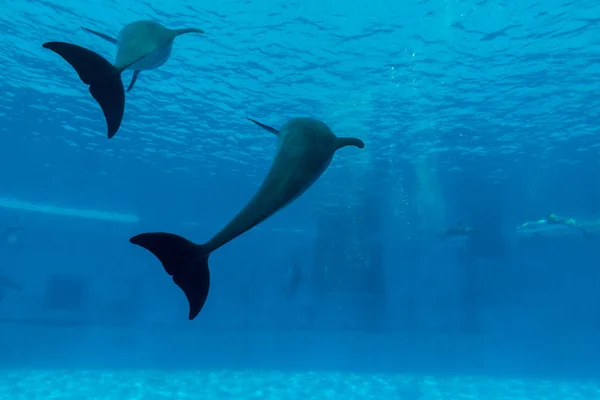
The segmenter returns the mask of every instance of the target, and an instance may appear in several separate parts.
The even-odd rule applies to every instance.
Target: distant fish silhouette
[[[305,278],[302,266],[298,259],[298,254],[292,257],[289,267],[287,271],[285,282],[285,292],[288,297],[293,297],[295,296],[299,286]]]
[[[17,284],[5,276],[1,275],[0,276],[0,302],[3,300],[6,294],[6,289],[11,289],[16,291],[20,291],[21,290],[21,286]]]
[[[4,227],[4,236],[7,243],[14,244],[18,241],[19,236],[22,230],[21,226],[17,224],[12,224],[14,225],[9,225]]]
[[[57,311],[75,313],[84,312],[89,295],[88,296],[89,283],[87,279],[81,276],[61,274],[47,276],[46,283],[45,292],[43,300],[43,306],[45,311]]]
[[[441,239],[452,239],[467,238],[472,236],[479,231],[469,226],[465,226],[462,222],[455,225],[457,226],[447,228],[438,233],[438,237]]]

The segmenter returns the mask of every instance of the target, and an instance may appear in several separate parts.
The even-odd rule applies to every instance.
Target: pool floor
[[[365,375],[350,373],[319,372],[248,371],[222,370],[215,371],[197,370],[164,371],[158,370],[0,370],[0,400],[101,400],[160,400],[164,399],[215,400],[250,400],[254,399],[275,400],[327,400],[332,399],[355,400],[458,400],[462,399],[479,400],[600,400],[600,382],[500,379],[472,376],[414,376],[403,374],[373,374]]]

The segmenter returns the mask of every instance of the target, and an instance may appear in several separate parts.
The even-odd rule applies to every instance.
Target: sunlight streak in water
[[[12,198],[0,197],[0,207],[4,208],[30,211],[65,216],[70,216],[83,218],[104,220],[111,221],[129,223],[135,223],[139,222],[139,217],[135,215],[122,213],[103,211],[93,209],[71,208],[64,207],[48,204],[30,202]]]

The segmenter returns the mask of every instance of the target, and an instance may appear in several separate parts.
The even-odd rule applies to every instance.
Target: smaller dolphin
[[[124,113],[125,105],[125,90],[120,76],[124,70],[133,70],[134,74],[127,91],[132,89],[141,71],[155,69],[163,65],[168,59],[171,53],[174,39],[180,35],[188,33],[205,33],[200,29],[169,29],[160,24],[153,21],[137,21],[126,25],[121,31],[117,40],[107,35],[82,27],[85,30],[117,45],[117,51],[116,60],[114,65],[100,55],[88,49],[73,44],[62,42],[46,42],[42,46],[58,54],[74,68],[83,82],[89,86],[89,91],[100,106],[106,119],[109,139],[113,137],[120,127]]]
[[[278,137],[278,148],[271,167],[257,192],[242,210],[220,231],[207,242],[201,245],[192,242],[183,237],[174,234],[161,232],[143,233],[130,238],[130,242],[151,252],[161,263],[166,271],[185,294],[189,304],[189,320],[194,319],[202,309],[208,295],[210,284],[210,273],[208,265],[208,259],[211,253],[264,221],[299,197],[319,178],[329,165],[336,151],[346,146],[365,147],[361,139],[337,137],[325,123],[311,118],[295,118],[290,120],[278,130],[249,118],[249,120]]]

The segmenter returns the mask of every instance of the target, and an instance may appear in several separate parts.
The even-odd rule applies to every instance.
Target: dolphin
[[[252,122],[277,136],[278,146],[273,162],[264,180],[255,194],[240,212],[222,229],[207,242],[200,245],[176,234],[161,232],[143,233],[130,238],[130,242],[151,252],[161,263],[168,274],[172,276],[175,283],[184,293],[189,304],[189,319],[193,320],[204,306],[210,288],[210,274],[208,264],[208,259],[211,253],[264,221],[291,203],[306,191],[323,173],[329,165],[336,151],[347,146],[364,147],[363,141],[357,138],[337,137],[327,125],[321,121],[310,118],[294,118],[285,123],[279,130],[249,118]]]
[[[134,70],[133,76],[128,88],[128,92],[132,89],[141,71],[155,69],[163,65],[168,59],[171,53],[174,39],[180,35],[188,33],[205,33],[200,29],[169,29],[154,21],[135,21],[125,26],[121,31],[117,39],[84,27],[81,28],[118,46],[115,64],[111,63],[100,55],[88,49],[74,44],[63,42],[46,42],[42,46],[58,54],[74,68],[83,82],[89,86],[89,91],[100,106],[104,114],[108,130],[108,139],[112,138],[120,127],[124,113],[125,105],[125,90],[120,76],[124,70]]]
[[[287,271],[285,279],[285,292],[288,297],[294,297],[297,291],[299,286],[305,278],[303,268],[302,268],[297,255],[291,258],[292,259]]]

